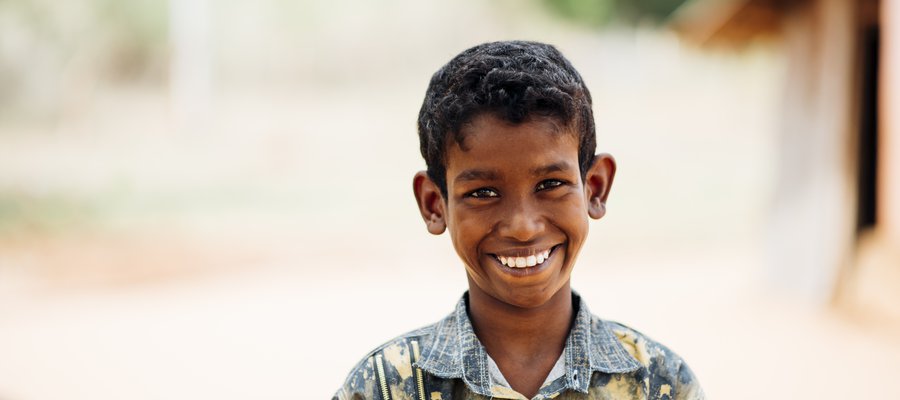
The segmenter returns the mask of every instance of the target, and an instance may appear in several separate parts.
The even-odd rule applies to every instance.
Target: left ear
[[[591,218],[596,219],[600,219],[605,215],[606,209],[606,203],[615,174],[616,170],[616,163],[614,158],[610,154],[603,153],[595,155],[591,166],[586,173],[584,181],[586,198],[588,206],[588,213]]]

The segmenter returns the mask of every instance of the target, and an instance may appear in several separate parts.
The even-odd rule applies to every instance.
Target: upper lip
[[[488,253],[500,257],[526,257],[538,254],[539,253],[550,250],[551,250],[558,245],[548,245],[544,246],[532,246],[525,248],[510,248],[502,250]]]

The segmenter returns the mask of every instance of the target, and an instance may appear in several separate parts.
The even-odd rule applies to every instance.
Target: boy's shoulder
[[[593,320],[596,322],[602,323],[614,334],[616,338],[626,351],[637,361],[647,368],[652,360],[659,359],[664,359],[674,362],[683,362],[680,357],[667,347],[639,331],[627,325],[617,321],[600,319],[594,315]]]
[[[703,398],[704,396],[693,372],[683,358],[664,345],[656,341],[637,330],[619,322],[608,320],[601,320],[594,315],[594,321],[600,320],[611,330],[622,346],[631,356],[643,366],[649,379],[649,388],[658,390],[657,396],[662,396],[665,392],[679,388],[679,398]]]
[[[447,378],[460,377],[465,382],[470,376],[461,369],[473,364],[464,354],[469,346],[480,347],[464,316],[465,308],[462,299],[456,310],[445,318],[431,325],[404,333],[370,351],[356,364],[332,400],[390,398],[424,398],[439,387],[452,391],[457,386]],[[582,305],[579,337],[589,337],[591,358],[595,359],[604,358],[599,363],[612,363],[620,366],[633,365],[620,371],[632,375],[642,383],[651,398],[703,399],[702,390],[692,372],[682,358],[667,347],[625,324],[599,318]],[[620,356],[617,362],[610,361],[610,356]],[[591,380],[591,385],[604,383]],[[607,380],[614,375],[604,374]]]
[[[420,392],[424,376],[422,370],[413,365],[420,356],[422,345],[433,333],[438,323],[404,333],[377,347],[365,355],[353,368],[340,389],[334,395],[333,400],[339,400],[365,398],[398,398],[398,394]]]

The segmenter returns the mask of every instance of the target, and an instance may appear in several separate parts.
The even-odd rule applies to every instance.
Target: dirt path
[[[17,279],[22,283],[15,295],[7,289],[0,315],[0,400],[83,399],[328,398],[355,361],[374,346],[403,331],[435,321],[449,311],[465,283],[459,271],[451,262],[420,263],[413,261],[429,253],[426,237],[420,252],[398,257],[376,254],[364,261],[315,255],[302,261],[330,267],[311,276],[295,265],[298,259],[252,261],[218,274],[195,274],[159,282],[44,290],[8,274],[7,284]],[[625,322],[666,343],[689,361],[712,399],[788,399],[899,398],[900,387],[869,384],[865,382],[889,382],[900,368],[900,337],[869,321],[799,303],[781,295],[762,290],[755,263],[735,261],[740,250],[697,257],[604,257],[586,253],[574,278],[575,285],[598,315]],[[386,264],[405,278],[399,280],[382,273]],[[427,281],[444,283],[438,286],[409,285]],[[132,253],[138,260],[151,254]]]

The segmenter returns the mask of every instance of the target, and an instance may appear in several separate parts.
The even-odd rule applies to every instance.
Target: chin
[[[538,308],[546,304],[556,293],[556,291],[551,292],[548,288],[527,288],[523,289],[514,289],[500,300],[512,306],[524,309],[531,309]]]

